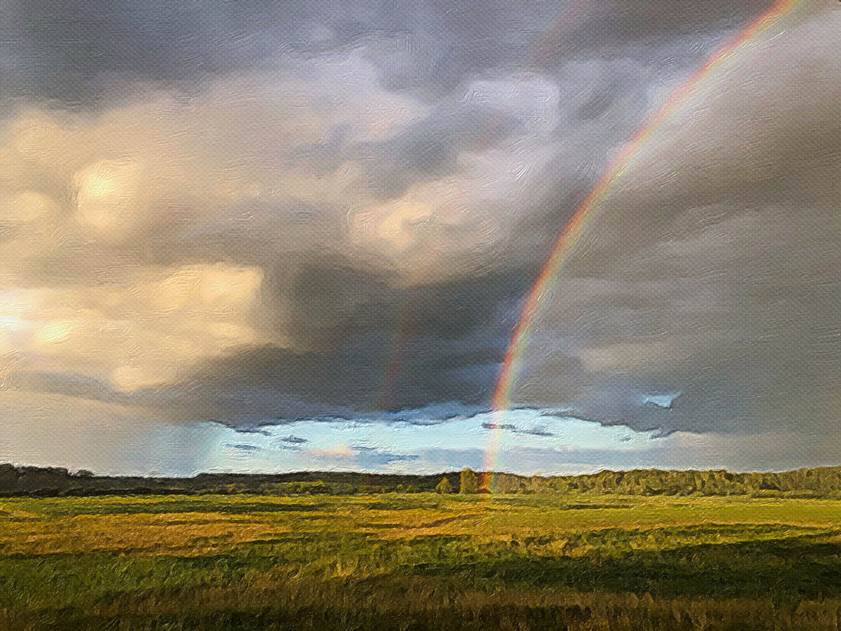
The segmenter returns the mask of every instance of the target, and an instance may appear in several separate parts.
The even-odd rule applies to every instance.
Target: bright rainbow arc
[[[559,271],[569,252],[583,232],[588,220],[615,183],[619,179],[646,142],[672,114],[676,112],[698,85],[729,57],[745,44],[756,37],[788,13],[798,4],[800,0],[777,0],[774,4],[711,54],[704,63],[682,84],[674,90],[661,108],[649,116],[627,144],[612,158],[600,179],[577,208],[556,239],[551,252],[526,296],[501,366],[492,400],[492,409],[496,414],[509,408],[511,390],[517,366],[541,298],[551,278]],[[500,429],[491,429],[482,470],[488,474],[493,474],[499,449]],[[492,481],[485,479],[485,486]]]

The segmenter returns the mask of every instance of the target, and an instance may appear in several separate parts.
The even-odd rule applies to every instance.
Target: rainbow
[[[415,328],[411,323],[411,315],[413,308],[413,299],[409,298],[402,303],[397,319],[396,333],[391,344],[391,352],[386,363],[379,399],[374,402],[378,409],[390,409],[395,402],[393,392],[402,371],[407,348],[415,334]],[[580,15],[585,0],[570,0],[564,7],[547,31],[535,42],[530,47],[526,65],[543,65],[552,53],[552,44],[562,36],[565,28],[572,26]],[[501,113],[489,126],[486,134],[494,130],[504,122]]]
[[[396,319],[397,323],[395,336],[391,344],[391,352],[387,363],[379,398],[375,403],[377,408],[383,410],[391,410],[394,404],[393,392],[403,368],[403,362],[410,343],[415,334],[414,320],[412,319],[413,307],[413,301],[410,297],[402,303]]]
[[[556,239],[550,253],[525,298],[501,365],[492,400],[492,410],[497,414],[509,409],[511,391],[518,367],[540,300],[551,280],[561,268],[569,253],[584,231],[594,212],[626,170],[645,144],[669,117],[674,114],[705,78],[747,43],[755,38],[792,10],[801,0],[777,0],[772,6],[740,30],[737,34],[715,50],[691,76],[671,93],[663,106],[649,116],[635,134],[609,162],[603,174],[589,193],[581,202]],[[491,481],[488,475],[494,471],[499,450],[500,429],[491,429],[482,469],[486,474],[484,483],[488,485]]]

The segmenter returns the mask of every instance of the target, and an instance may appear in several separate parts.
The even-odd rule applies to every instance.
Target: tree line
[[[377,474],[356,472],[298,472],[282,474],[202,474],[192,477],[98,476],[89,471],[72,471],[62,468],[23,467],[0,463],[0,496],[35,496],[133,494],[190,494],[194,493],[235,494],[243,493],[277,495],[350,494],[436,492],[442,494],[514,493],[569,494],[671,495],[717,496],[722,495],[783,495],[813,497],[841,497],[841,467],[808,468],[782,472],[759,472],[737,473],[721,470],[670,470],[644,469],[621,471],[607,470],[592,474],[561,476],[525,476],[509,473],[477,472],[470,469],[434,475]]]
[[[685,495],[708,496],[737,495],[787,495],[821,497],[841,496],[841,467],[802,468],[783,472],[755,472],[737,473],[724,470],[672,470],[644,469],[617,471],[605,470],[592,474],[561,476],[524,476],[506,473],[477,473],[467,468],[460,473],[459,493],[521,493],[582,494],[657,495]]]

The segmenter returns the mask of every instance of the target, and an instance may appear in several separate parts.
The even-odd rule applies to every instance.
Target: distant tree
[[[463,494],[470,494],[478,492],[478,478],[475,472],[469,468],[465,468],[460,472],[459,483],[459,492]]]
[[[79,469],[81,470],[76,471],[75,476],[78,477],[89,478],[94,477],[94,473],[92,471],[84,469]]]
[[[438,483],[435,488],[435,492],[442,495],[449,494],[453,492],[453,488],[448,478],[444,475]]]

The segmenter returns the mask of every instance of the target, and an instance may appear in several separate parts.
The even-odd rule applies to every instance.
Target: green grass
[[[600,496],[453,496],[384,494],[375,496],[266,497],[260,496],[170,496],[16,499],[0,499],[0,628],[224,629],[239,628],[316,629],[836,629],[841,619],[841,501],[800,499],[688,498]]]

